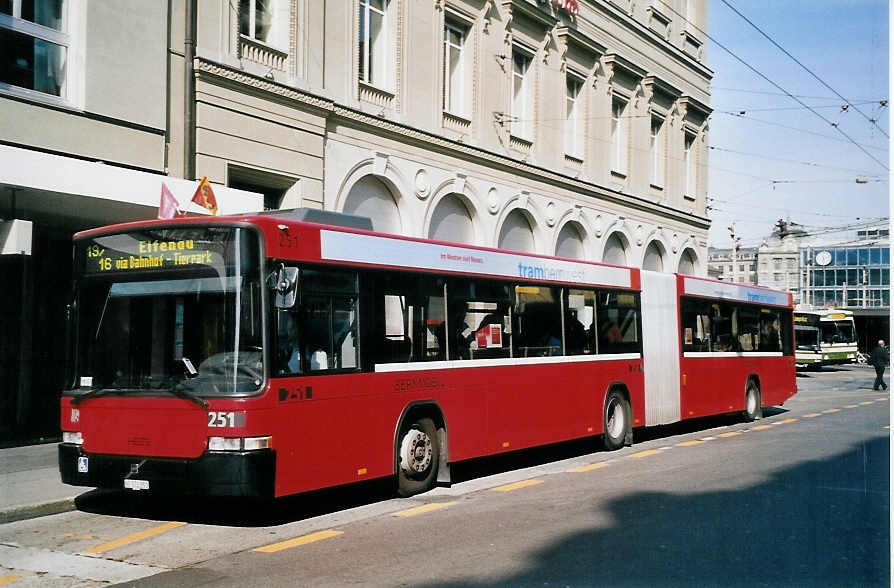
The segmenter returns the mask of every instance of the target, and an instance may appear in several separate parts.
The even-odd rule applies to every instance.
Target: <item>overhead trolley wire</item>
[[[887,138],[888,134],[878,125],[877,120],[870,117],[857,108],[854,104],[849,101],[800,61],[785,49],[753,22],[738,10],[727,0],[720,0],[740,17],[744,20],[782,52],[796,63],[819,82],[826,88],[831,91],[842,100],[865,118],[872,124]]]
[[[697,30],[732,57],[754,73],[766,81],[805,108],[832,127],[867,156],[875,162],[885,170],[889,169],[887,165],[873,155],[846,133],[837,125],[812,108],[773,80],[740,57],[734,53],[728,48],[706,32],[690,21],[665,1],[661,0],[661,3],[669,10],[691,25]]]

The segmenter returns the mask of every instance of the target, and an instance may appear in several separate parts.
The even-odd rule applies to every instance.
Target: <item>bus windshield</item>
[[[74,367],[71,384],[78,392],[98,391],[174,391],[200,396],[244,395],[259,391],[264,379],[259,237],[248,229],[228,227],[200,227],[196,228],[155,228],[120,234],[98,236],[76,242],[75,258],[76,290],[73,319]]]
[[[820,344],[819,339],[819,330],[814,327],[809,327],[796,325],[795,331],[796,345],[798,349],[819,349]]]
[[[829,322],[823,321],[821,324],[821,330],[822,342],[826,344],[837,343],[852,343],[856,341],[853,323],[851,320]]]

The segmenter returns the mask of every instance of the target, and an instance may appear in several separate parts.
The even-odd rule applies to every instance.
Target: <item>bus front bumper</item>
[[[65,443],[59,443],[59,466],[62,482],[71,485],[115,489],[149,490],[165,494],[183,494],[273,499],[274,493],[275,453],[272,449],[240,452],[206,452],[196,459],[180,459],[84,453],[82,446]]]

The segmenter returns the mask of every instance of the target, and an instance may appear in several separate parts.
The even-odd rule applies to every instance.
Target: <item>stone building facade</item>
[[[64,344],[28,334],[63,329],[73,230],[155,216],[163,181],[186,208],[196,179],[207,176],[215,186],[222,213],[272,208],[311,207],[370,216],[377,230],[562,256],[704,275],[707,271],[707,156],[710,69],[705,64],[707,1],[580,0],[559,5],[553,0],[186,0],[124,4],[110,0],[12,0],[0,6],[0,33],[17,56],[0,70],[0,217],[7,222],[1,264],[10,279],[4,286],[0,375],[6,383],[0,407],[2,438],[51,434],[56,430],[55,405],[63,382]]]

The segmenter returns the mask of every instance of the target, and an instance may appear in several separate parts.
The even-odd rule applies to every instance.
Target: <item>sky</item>
[[[778,218],[800,223],[811,233],[835,237],[829,230],[888,216],[890,205],[889,162],[889,11],[888,0],[708,0],[707,63],[713,72],[709,128],[708,191],[711,223],[709,246],[728,249],[733,244],[728,227],[732,226],[743,247],[755,246],[772,231]],[[811,71],[814,77],[761,34],[760,30]],[[734,11],[733,7],[759,28],[760,32]],[[806,107],[785,93],[795,95]]]

